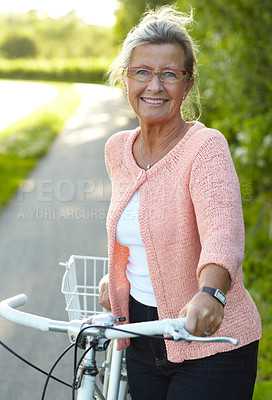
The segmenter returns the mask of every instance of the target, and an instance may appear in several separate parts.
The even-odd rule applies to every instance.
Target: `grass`
[[[18,187],[27,176],[40,158],[45,155],[55,137],[62,129],[68,118],[72,115],[79,103],[81,96],[75,89],[73,85],[66,83],[52,83],[58,89],[58,96],[51,102],[0,132],[0,176],[1,182],[3,182],[0,193],[0,210],[7,204],[14,194]]]
[[[272,398],[272,381],[269,381],[265,382],[260,382],[256,384],[254,393],[253,400],[271,400]]]

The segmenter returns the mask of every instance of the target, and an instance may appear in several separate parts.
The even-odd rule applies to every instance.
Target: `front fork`
[[[97,374],[99,373],[96,362],[96,351],[105,350],[109,344],[109,340],[96,340],[92,338],[87,338],[86,344],[86,348],[92,346],[85,356],[79,368],[79,369],[76,381],[77,396],[77,400],[89,400],[94,398],[94,394],[95,390],[100,392],[95,383]],[[104,399],[104,396],[99,392],[99,398]]]

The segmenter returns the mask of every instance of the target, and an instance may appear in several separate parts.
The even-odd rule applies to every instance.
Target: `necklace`
[[[186,125],[186,122],[184,122],[184,124],[181,130],[172,140],[167,146],[152,163],[148,163],[144,160],[142,152],[142,146],[143,138],[141,138],[140,150],[141,158],[143,162],[146,166],[147,170],[151,168],[159,159],[167,150],[179,135],[183,132]]]

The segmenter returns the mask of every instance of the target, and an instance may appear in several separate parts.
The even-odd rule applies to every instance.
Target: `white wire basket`
[[[69,260],[64,263],[60,263],[60,265],[65,266],[66,270],[62,280],[61,292],[65,295],[66,307],[65,309],[68,313],[69,320],[78,319],[82,319],[104,311],[98,300],[99,294],[99,281],[108,273],[108,259],[105,257],[86,256],[72,255]]]

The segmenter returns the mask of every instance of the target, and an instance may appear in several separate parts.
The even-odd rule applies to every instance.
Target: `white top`
[[[120,217],[116,229],[116,239],[118,243],[129,248],[129,262],[127,265],[126,275],[130,283],[130,294],[139,302],[146,305],[156,307],[156,302],[150,278],[145,249],[141,237],[139,223],[139,191],[137,190],[127,204]]]

